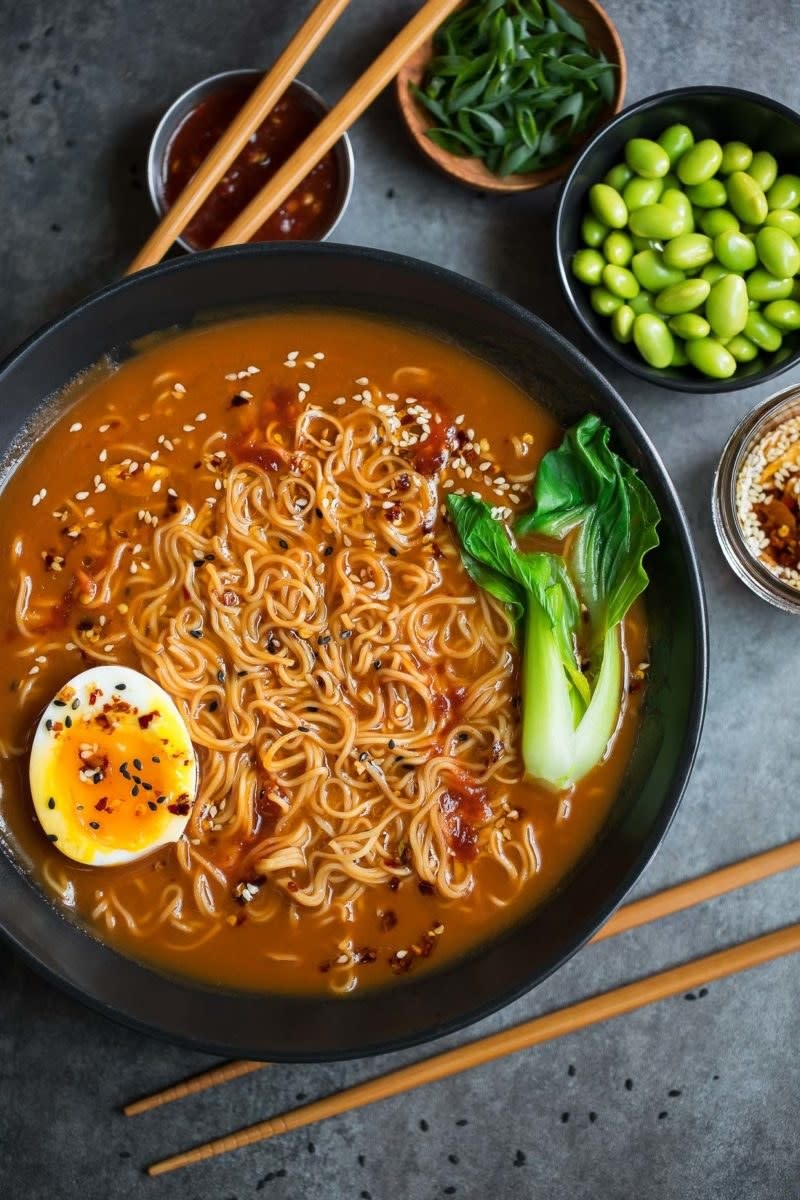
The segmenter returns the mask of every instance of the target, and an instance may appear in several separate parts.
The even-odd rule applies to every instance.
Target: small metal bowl
[[[784,581],[763,564],[746,542],[739,518],[736,493],[739,476],[749,454],[764,437],[788,419],[800,415],[800,386],[795,385],[767,399],[746,416],[734,430],[722,453],[713,483],[712,510],[714,526],[723,554],[736,575],[758,596],[785,612],[800,614],[800,591]]]
[[[159,220],[165,215],[167,208],[164,196],[165,176],[169,147],[175,134],[187,116],[207,97],[233,81],[252,79],[256,84],[263,76],[263,72],[251,67],[222,72],[196,83],[176,99],[163,115],[151,140],[147,164],[147,174],[150,197]],[[354,175],[354,159],[351,141],[346,133],[333,146],[339,184],[333,218],[325,232],[317,238],[302,240],[325,241],[337,226],[347,207],[352,191]],[[320,120],[329,113],[329,107],[319,94],[307,85],[295,79],[286,90],[301,95],[309,107],[318,112]],[[188,252],[197,253],[198,249],[179,236],[175,241]]]

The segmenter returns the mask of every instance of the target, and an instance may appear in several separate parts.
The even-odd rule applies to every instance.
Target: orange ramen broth
[[[29,452],[0,497],[0,623],[5,652],[0,657],[0,831],[15,855],[48,892],[54,879],[66,882],[64,899],[100,937],[124,953],[173,972],[241,988],[322,991],[336,987],[340,941],[375,951],[352,972],[349,986],[391,983],[406,967],[396,953],[406,949],[415,973],[433,968],[498,933],[551,892],[597,837],[609,813],[635,740],[642,693],[632,684],[620,728],[607,759],[566,798],[525,782],[513,783],[510,800],[518,816],[505,822],[510,845],[528,838],[539,865],[512,897],[499,862],[478,852],[467,863],[475,886],[466,898],[448,901],[402,866],[399,883],[368,887],[344,910],[300,908],[284,890],[271,919],[258,924],[234,897],[241,846],[215,834],[202,849],[229,878],[230,887],[214,932],[201,946],[183,945],[179,932],[160,925],[143,937],[136,932],[137,916],[153,909],[154,897],[181,877],[175,845],[156,851],[143,860],[114,868],[83,867],[64,857],[45,839],[34,815],[27,782],[28,753],[36,722],[46,702],[67,679],[103,658],[103,645],[113,645],[112,662],[143,668],[129,638],[117,641],[130,577],[127,556],[108,606],[86,610],[80,581],[93,572],[91,523],[112,524],[123,500],[113,486],[96,493],[92,483],[133,444],[155,453],[169,472],[158,495],[147,485],[141,506],[166,520],[172,503],[167,487],[198,508],[219,493],[215,476],[202,462],[202,446],[214,430],[226,431],[229,445],[251,429],[276,395],[295,397],[299,380],[311,384],[306,400],[339,413],[349,410],[365,376],[372,387],[403,396],[430,394],[449,421],[465,414],[458,427],[490,440],[490,453],[474,455],[475,470],[466,486],[488,496],[478,464],[490,456],[495,473],[523,475],[561,438],[552,417],[494,369],[455,347],[392,324],[358,316],[306,312],[239,320],[160,341],[107,374],[100,372],[77,387],[75,404]],[[51,632],[41,631],[42,646],[56,636],[62,648],[42,655],[16,629],[15,604],[21,568],[32,577],[34,602],[52,601]],[[647,658],[643,606],[636,605],[623,632],[629,665]],[[93,912],[111,887],[133,920],[110,929]],[[138,559],[147,563],[153,528],[141,520],[134,531]],[[435,927],[437,931],[431,957],[416,957],[409,948]],[[425,552],[452,542],[440,513]],[[77,502],[83,518],[54,516],[89,488],[90,498]],[[444,557],[470,594],[477,593],[453,554]],[[190,886],[185,888],[184,911],[196,919],[199,913]],[[250,366],[260,369],[245,378],[225,378]],[[333,398],[347,394],[347,408],[332,409]],[[511,440],[526,433],[524,456]],[[423,368],[427,375],[396,374],[409,367]],[[120,415],[124,418],[125,437],[114,432]],[[298,351],[297,366],[285,365],[292,350]],[[33,507],[32,498],[44,488],[47,494]],[[518,509],[530,502],[526,485]],[[485,799],[492,805],[491,779]]]

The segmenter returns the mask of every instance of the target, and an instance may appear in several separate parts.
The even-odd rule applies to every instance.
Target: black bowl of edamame
[[[775,377],[800,360],[800,114],[766,97],[730,87],[690,87],[658,93],[624,110],[587,144],[564,183],[555,220],[555,249],[561,283],[575,315],[586,330],[615,361],[650,382],[676,390],[698,393],[731,391]]]

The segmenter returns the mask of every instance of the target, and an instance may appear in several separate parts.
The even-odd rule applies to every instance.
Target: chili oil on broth
[[[570,795],[556,795],[523,780],[518,747],[517,649],[508,615],[465,575],[441,508],[447,490],[475,490],[510,515],[527,507],[534,464],[561,436],[554,419],[498,372],[455,346],[366,316],[303,313],[230,322],[163,340],[102,377],[89,375],[78,399],[20,463],[0,498],[1,622],[6,651],[0,663],[0,816],[5,843],[44,888],[118,950],[167,970],[241,988],[342,992],[428,969],[477,946],[548,896],[590,845],[605,822],[633,746],[642,694],[634,680],[610,754]],[[184,839],[126,867],[86,868],[65,858],[45,839],[33,813],[27,779],[29,744],[41,709],[65,681],[94,662],[132,666],[159,681],[187,720],[199,760],[201,786]],[[626,659],[634,667],[646,657],[644,607],[637,602],[625,624]]]

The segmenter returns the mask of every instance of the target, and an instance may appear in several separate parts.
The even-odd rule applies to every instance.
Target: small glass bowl
[[[208,96],[231,82],[253,80],[254,87],[263,76],[263,71],[251,68],[242,68],[222,72],[202,80],[190,87],[176,99],[163,115],[151,139],[147,167],[148,186],[152,203],[159,220],[165,215],[167,208],[164,196],[165,167],[172,139],[185,118]],[[354,159],[351,141],[346,133],[334,144],[333,151],[337,164],[339,184],[334,211],[329,225],[316,241],[326,241],[342,218],[351,197],[354,175]],[[289,83],[289,88],[302,95],[306,103],[322,120],[331,109],[316,91],[298,80]],[[190,253],[202,252],[179,235],[175,243]]]
[[[758,596],[785,612],[800,614],[800,589],[793,587],[770,570],[754,553],[746,542],[739,518],[736,492],[739,477],[748,455],[765,436],[792,417],[800,417],[800,386],[794,385],[767,399],[746,416],[734,430],[722,453],[714,480],[712,500],[713,521],[718,540],[726,559],[737,576]]]

